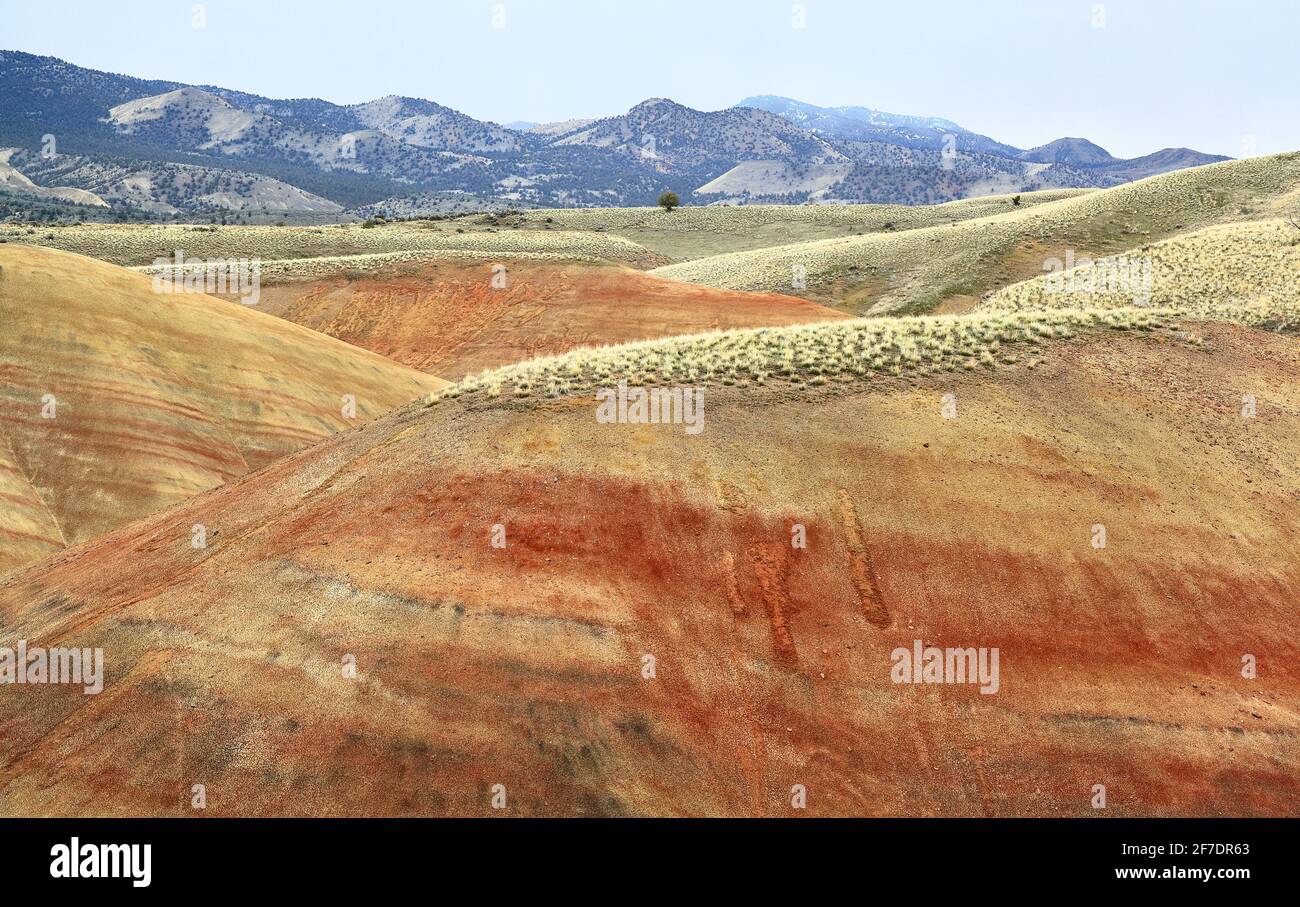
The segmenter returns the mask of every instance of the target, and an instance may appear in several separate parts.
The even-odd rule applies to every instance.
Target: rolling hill
[[[1202,306],[1235,305],[1259,302],[1300,308],[1300,219],[1278,219],[1222,224],[1190,232],[1122,254],[1079,265],[1056,276],[1042,275],[995,291],[978,308],[991,311],[1018,311],[1063,308],[1082,305],[1101,308],[1134,306],[1135,293],[1141,297],[1136,304],[1166,308],[1195,309]]]
[[[209,296],[156,294],[149,278],[118,267],[68,253],[9,243],[0,247],[0,354],[0,489],[6,505],[0,512],[0,574],[217,486],[325,436],[372,418],[446,383],[306,329]],[[345,394],[355,400],[355,418],[344,418]]]
[[[1300,805],[1296,595],[1300,566],[1292,541],[1300,460],[1294,338],[1207,322],[1200,347],[1168,331],[1097,331],[1043,342],[1037,367],[871,379],[820,387],[708,388],[704,430],[597,423],[590,394],[548,399],[470,396],[409,407],[0,581],[0,616],[8,632],[35,642],[104,648],[107,678],[100,696],[50,685],[18,687],[0,700],[9,753],[0,764],[0,811],[27,815],[188,815],[191,786],[205,784],[208,815],[486,815],[501,784],[509,815],[789,816],[792,787],[805,787],[808,815],[1090,816],[1093,784],[1106,785],[1108,815],[1289,815]],[[999,687],[903,685],[891,677],[891,652],[916,646],[998,648]],[[221,530],[204,552],[187,544],[194,523]],[[1258,418],[1240,418],[1239,395],[1259,394]],[[1243,652],[1259,660],[1258,678],[1241,676]],[[791,546],[795,524],[806,529],[807,548]],[[954,419],[941,416],[945,393],[958,404]]]
[[[33,195],[46,200],[53,200],[94,207],[108,207],[107,203],[97,195],[86,190],[64,187],[40,187],[8,162],[16,149],[0,150],[0,187],[10,193],[25,195]]]
[[[728,252],[752,250],[803,241],[885,231],[901,231],[1001,213],[1017,206],[1010,196],[986,196],[930,206],[898,205],[725,205],[680,208],[668,213],[659,208],[530,209],[485,219],[484,224],[585,231],[603,231],[623,237],[674,262],[688,261]],[[1080,195],[1092,190],[1056,190],[1021,194],[1018,207],[1026,207]],[[458,228],[474,229],[474,218],[458,220]]]
[[[621,236],[591,231],[553,231],[542,229],[499,230],[489,227],[471,232],[447,222],[407,224],[397,223],[369,229],[355,224],[314,227],[288,227],[241,225],[217,226],[91,224],[72,226],[55,226],[39,231],[17,227],[0,231],[0,239],[56,248],[122,265],[148,267],[160,259],[171,260],[178,249],[190,257],[222,259],[256,257],[262,260],[264,272],[285,266],[286,262],[330,259],[349,257],[368,259],[399,254],[432,259],[462,255],[480,258],[539,256],[569,258],[597,258],[648,267],[662,263],[665,259]],[[326,268],[331,271],[337,262],[326,261]]]
[[[723,288],[792,293],[792,269],[802,268],[809,289],[800,295],[857,312],[928,311],[953,298],[968,308],[984,293],[1043,272],[1045,262],[1071,252],[1096,258],[1145,245],[1187,230],[1216,224],[1274,218],[1300,205],[1300,152],[1220,163],[1153,177],[1121,186],[944,225],[890,233],[874,233],[723,254],[653,269],[656,275]]]
[[[19,148],[0,151],[31,177],[46,183],[65,182],[94,189],[41,190],[61,193],[72,200],[87,199],[89,203],[129,210],[144,215],[202,215],[232,217],[250,213],[276,217],[311,215],[324,218],[341,216],[343,206],[285,182],[248,171],[170,162],[131,161],[65,154],[47,159]]]
[[[794,297],[718,290],[656,278],[623,265],[507,259],[501,263],[444,261],[401,264],[364,274],[350,273],[347,267],[306,280],[292,280],[264,285],[258,308],[412,367],[450,379],[529,358],[586,347],[733,328],[787,325],[845,318],[844,314]],[[494,286],[493,277],[500,273],[505,285]]]
[[[1056,140],[1045,145],[1021,152],[1017,156],[1024,160],[1041,163],[1066,163],[1090,167],[1115,163],[1117,159],[1104,149],[1087,139],[1066,137]]]
[[[1100,185],[1115,185],[1167,172],[1229,160],[1226,156],[1205,154],[1185,148],[1168,148],[1135,159],[1119,159],[1094,143],[1082,138],[1063,138],[1021,153],[1017,156],[1022,160],[1053,165],[1062,164],[1084,169],[1098,176]]]

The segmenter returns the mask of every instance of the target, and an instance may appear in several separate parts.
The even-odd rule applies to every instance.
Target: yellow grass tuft
[[[1183,230],[1215,224],[1278,217],[1300,183],[1300,152],[1239,161],[1230,161],[1164,174],[1120,186],[942,226],[797,243],[714,256],[653,269],[656,275],[719,288],[791,292],[793,268],[801,266],[809,289],[846,277],[874,276],[889,283],[872,313],[932,305],[949,293],[979,293],[997,285],[996,274],[1009,258],[1040,243],[1091,252],[1129,249]]]
[[[430,400],[482,394],[491,399],[566,395],[586,392],[624,380],[631,384],[746,386],[784,381],[796,385],[822,386],[832,381],[854,382],[882,375],[896,376],[995,367],[1020,358],[1011,349],[1098,330],[1147,330],[1167,323],[1163,314],[1130,309],[1061,310],[1024,313],[898,318],[867,318],[789,327],[732,330],[579,350],[495,369],[466,379],[431,396]]]
[[[1217,225],[1137,249],[1123,255],[1107,257],[1063,272],[1055,282],[1049,274],[1017,283],[994,293],[978,307],[984,311],[1009,312],[1076,307],[1113,308],[1134,305],[1134,286],[1115,281],[1116,274],[1148,269],[1150,275],[1149,298],[1139,303],[1164,308],[1177,308],[1190,314],[1203,309],[1208,312],[1232,307],[1239,311],[1293,308],[1300,304],[1300,230],[1283,218],[1253,222]]]

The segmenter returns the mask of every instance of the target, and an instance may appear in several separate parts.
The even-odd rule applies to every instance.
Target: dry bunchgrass
[[[980,305],[981,310],[1004,312],[1075,307],[1110,308],[1134,305],[1134,285],[1116,280],[1116,276],[1137,270],[1134,265],[1150,269],[1149,297],[1141,301],[1152,306],[1193,311],[1204,307],[1245,306],[1247,310],[1300,306],[1300,228],[1281,218],[1255,222],[1217,225],[1077,267],[1057,275],[1043,275],[998,290]]]
[[[360,255],[389,255],[399,253],[476,253],[492,257],[513,257],[532,254],[638,263],[654,257],[646,249],[620,236],[598,232],[526,230],[458,232],[413,224],[392,224],[369,228],[353,225],[313,227],[291,226],[222,226],[214,229],[184,225],[88,225],[42,228],[30,234],[25,230],[0,230],[0,238],[64,250],[126,266],[149,266],[158,258],[171,258],[178,249],[187,257],[227,259],[232,258],[259,258],[265,260],[308,258],[322,259]]]
[[[869,380],[874,377],[977,370],[1024,361],[1036,365],[1035,348],[1040,344],[1086,332],[1113,330],[1150,330],[1166,323],[1162,315],[1148,311],[1116,309],[1112,310],[1062,310],[1027,313],[860,319],[789,327],[725,331],[574,351],[492,370],[464,380],[435,394],[430,401],[467,395],[500,400],[558,397],[584,392],[624,380],[635,385],[763,385],[783,382],[798,386]]]
[[[1130,249],[1183,230],[1219,223],[1274,217],[1282,212],[1300,185],[1300,152],[1221,163],[1161,175],[1125,185],[980,218],[895,233],[877,233],[724,254],[654,269],[658,276],[722,288],[791,292],[794,269],[800,266],[810,288],[851,275],[876,275],[889,282],[874,311],[885,312],[910,306],[924,308],[951,293],[983,292],[995,284],[994,274],[1017,249],[1039,244],[1070,247],[1086,251]]]
[[[439,397],[480,393],[492,399],[566,395],[623,380],[636,384],[745,385],[784,381],[800,385],[981,368],[1014,363],[1024,358],[1024,347],[1084,332],[1150,329],[1184,319],[1222,321],[1273,330],[1300,329],[1300,229],[1292,219],[1274,218],[1209,227],[1144,247],[1126,258],[1151,257],[1151,299],[1134,306],[1131,287],[1086,294],[1053,292],[1045,276],[1003,289],[972,315],[866,319],[791,327],[721,332],[573,352],[491,371],[441,391]],[[1065,286],[1105,287],[1105,278],[1116,271],[1105,258],[1091,266],[1104,277],[1066,271]]]
[[[730,205],[690,206],[666,212],[659,207],[558,209],[531,209],[519,213],[528,224],[549,224],[567,230],[603,230],[616,233],[627,230],[639,230],[685,233],[745,234],[770,226],[786,226],[795,234],[807,228],[828,227],[874,231],[890,226],[898,230],[922,228],[1008,211],[1014,207],[1010,195],[995,195],[925,206],[872,204],[782,205]],[[1019,207],[1024,208],[1090,193],[1089,189],[1061,189],[1021,193]]]
[[[366,275],[378,273],[395,264],[456,260],[489,261],[505,258],[514,261],[600,262],[604,260],[597,256],[559,252],[523,252],[515,251],[502,254],[479,249],[440,249],[311,258],[297,258],[266,260],[260,260],[260,275],[263,280],[274,281],[314,280],[341,273]],[[135,271],[151,275],[164,274],[176,279],[184,276],[185,268],[178,269],[173,265],[160,266],[144,265],[130,268]]]

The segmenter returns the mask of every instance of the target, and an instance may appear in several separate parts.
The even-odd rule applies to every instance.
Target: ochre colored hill
[[[11,244],[0,247],[0,502],[0,573],[221,484],[297,448],[405,403],[446,383],[303,328],[210,296],[154,293],[151,279],[113,265],[65,252]],[[343,418],[344,394],[355,398],[356,420]]]
[[[104,648],[107,682],[97,697],[64,686],[11,686],[0,699],[0,813],[7,815],[191,814],[192,785],[205,784],[208,815],[487,815],[501,784],[509,815],[791,815],[792,787],[805,786],[808,815],[1294,815],[1300,808],[1300,558],[1293,535],[1300,513],[1300,359],[1293,338],[1224,324],[1191,324],[1200,346],[1165,332],[1114,332],[1044,345],[1042,364],[904,380],[880,377],[808,391],[782,386],[707,389],[704,429],[598,424],[590,395],[534,403],[469,396],[406,408],[0,581],[0,620],[6,642]],[[891,651],[924,646],[999,648],[999,689],[893,683]],[[208,550],[190,547],[189,526],[201,522],[215,530]],[[1106,811],[1091,808],[1096,784],[1106,785]],[[796,523],[806,528],[807,549],[791,546]],[[1256,396],[1255,416],[1243,419],[1242,395]],[[1259,676],[1243,677],[1244,657],[1253,657]]]
[[[503,262],[504,275],[494,287],[493,262],[443,262],[406,265],[375,274],[331,276],[265,287],[258,308],[410,366],[450,379],[536,356],[564,352],[579,346],[595,346],[727,328],[778,326],[844,318],[845,314],[792,296],[719,290],[654,277],[625,266],[578,263]]]

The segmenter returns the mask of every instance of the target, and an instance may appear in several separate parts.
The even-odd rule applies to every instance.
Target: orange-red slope
[[[110,681],[98,698],[52,687],[10,688],[0,700],[0,810],[9,814],[188,813],[191,785],[206,784],[210,814],[489,814],[493,785],[506,785],[509,814],[791,815],[791,787],[805,785],[808,815],[1092,815],[1093,785],[1107,786],[1107,814],[1294,814],[1300,805],[1299,559],[1291,540],[1299,512],[1298,352],[1293,339],[1212,326],[1203,349],[1152,337],[1122,336],[1058,347],[1040,367],[812,397],[767,388],[709,392],[705,430],[597,425],[589,398],[518,410],[462,400],[402,412],[278,462],[236,484],[88,544],[0,584],[5,638],[104,647]],[[891,649],[924,644],[1000,649],[1000,690],[986,696],[970,685],[912,686],[890,682]],[[190,549],[186,528],[199,520],[222,531],[208,551]],[[1257,394],[1258,417],[1242,420],[1239,394]],[[956,394],[958,418],[942,418],[943,393]],[[795,523],[807,528],[807,549],[790,546]],[[1241,676],[1243,655],[1257,659],[1258,678]],[[1108,527],[1107,547],[1093,548],[1094,524]],[[493,525],[504,527],[506,547],[492,547]]]
[[[792,296],[720,290],[658,278],[624,266],[575,263],[504,262],[505,273],[494,274],[492,263],[450,262],[399,266],[376,274],[338,275],[305,282],[290,282],[264,288],[259,308],[399,362],[450,379],[535,356],[563,352],[578,346],[594,346],[720,329],[788,325],[849,317],[842,313]]]

